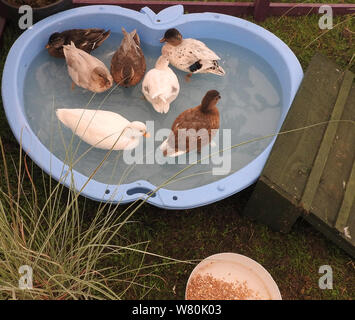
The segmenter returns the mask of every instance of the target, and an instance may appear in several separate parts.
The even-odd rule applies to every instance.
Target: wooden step
[[[295,132],[278,136],[265,167],[245,210],[245,214],[251,218],[267,224],[274,229],[287,233],[300,215],[353,256],[355,256],[355,173],[354,165],[355,157],[355,93],[354,74],[349,71],[344,71],[322,55],[316,54],[312,59],[282,127],[280,131],[285,131],[321,123],[321,125]]]

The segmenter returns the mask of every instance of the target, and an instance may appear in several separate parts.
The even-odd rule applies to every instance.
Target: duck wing
[[[64,53],[66,61],[68,67],[68,71],[73,81],[78,85],[88,89],[90,87],[89,82],[91,79],[92,70],[96,68],[96,67],[100,67],[106,70],[107,69],[103,62],[86,52],[75,47],[76,46],[72,43],[69,45],[64,46]]]
[[[90,28],[88,29],[76,29],[68,30],[63,32],[63,36],[65,37],[65,44],[70,44],[72,40],[76,46],[76,47],[87,52],[90,52],[98,47],[108,38],[110,34],[110,30],[106,31],[104,29],[94,28]]]
[[[119,47],[115,52],[111,60],[111,68],[112,70],[112,67],[115,72],[117,68],[118,70],[118,66],[120,66],[121,62],[120,56],[122,56]]]
[[[175,149],[175,151],[181,151],[188,152],[191,150],[198,148],[202,145],[208,144],[210,142],[211,134],[211,129],[218,129],[217,123],[217,119],[219,123],[219,115],[209,115],[205,114],[200,111],[200,106],[186,110],[177,117],[174,122],[172,126],[171,132],[166,142],[168,149]]]
[[[90,72],[89,67],[87,63],[85,58],[81,52],[73,45],[68,45],[64,47],[64,53],[68,69],[69,75],[70,75],[72,79],[76,84],[81,86],[86,85],[86,80],[84,85],[84,82],[83,84],[81,78],[87,78]]]
[[[160,97],[164,100],[168,100],[171,97],[178,94],[179,88],[179,84],[176,75],[171,72],[167,71],[163,71],[155,69],[151,69],[147,74],[143,81],[142,86],[143,91],[153,99]]]
[[[191,61],[206,60],[220,60],[220,57],[214,52],[210,49],[202,42],[198,40],[194,39],[186,39],[185,38],[184,43],[185,50],[190,57],[191,57]]]
[[[78,136],[87,143],[101,149],[110,149],[112,146],[114,150],[122,149],[126,145],[128,141],[121,133],[130,122],[119,114],[113,112],[101,110],[77,109],[57,109],[56,114],[58,118],[63,124],[74,132]]]
[[[151,69],[144,78],[142,85],[142,91],[144,95],[147,99],[153,106],[156,111],[162,113],[167,113],[169,110],[170,104],[177,96],[179,92],[180,88],[178,80],[175,74],[169,69],[165,70]]]

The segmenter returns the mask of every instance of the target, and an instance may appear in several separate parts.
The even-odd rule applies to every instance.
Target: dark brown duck
[[[217,103],[221,97],[218,91],[214,90],[209,90],[202,100],[200,105],[186,110],[179,115],[175,120],[172,126],[170,136],[161,144],[160,148],[163,152],[164,156],[174,157],[191,151],[195,149],[200,152],[202,147],[210,143],[220,125],[220,121],[219,112],[217,107]]]
[[[89,53],[97,48],[108,38],[110,34],[110,30],[106,31],[103,29],[91,28],[89,29],[73,29],[60,32],[53,33],[49,38],[48,43],[46,47],[50,55],[59,58],[64,58],[63,45],[69,45],[72,41],[77,48]]]

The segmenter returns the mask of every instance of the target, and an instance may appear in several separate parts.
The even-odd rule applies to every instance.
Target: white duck
[[[146,126],[144,123],[137,121],[130,122],[125,118],[118,114],[113,112],[100,110],[78,109],[57,109],[56,114],[58,118],[65,126],[69,128],[78,136],[87,143],[97,148],[103,149],[122,150],[130,150],[137,147],[141,136],[149,137],[150,135],[146,130]]]
[[[72,41],[70,45],[64,45],[63,48],[64,55],[67,63],[68,68],[68,72],[72,80],[73,80],[72,89],[74,89],[74,84],[94,92],[101,92],[105,91],[111,87],[113,83],[113,79],[109,71],[106,67],[104,63],[95,57],[84,51],[75,47],[75,45]]]
[[[182,71],[189,72],[186,79],[190,78],[193,73],[213,73],[221,76],[225,75],[225,72],[221,66],[219,66],[218,61],[220,57],[210,49],[202,42],[198,40],[189,38],[184,40],[179,30],[172,28],[166,31],[163,38],[159,41],[162,43],[167,42],[162,48],[162,54],[168,57],[171,64]]]
[[[154,68],[148,71],[148,73],[146,74],[142,83],[142,91],[145,97],[152,105],[157,112],[162,113],[166,113],[169,111],[170,103],[175,100],[179,93],[180,89],[178,79],[174,72],[169,67],[169,60],[164,56],[160,56],[157,61]]]

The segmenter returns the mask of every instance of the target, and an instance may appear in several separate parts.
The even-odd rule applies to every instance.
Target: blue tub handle
[[[168,7],[164,9],[157,14],[154,13],[150,8],[146,7],[142,8],[140,12],[147,15],[153,24],[157,25],[168,24],[180,18],[184,13],[184,9],[182,5],[176,5],[174,6]]]
[[[160,190],[155,193],[151,194],[156,188],[157,187],[148,182],[144,180],[139,180],[123,186],[122,190],[125,201],[130,200],[128,201],[133,201],[139,198],[145,199],[148,198],[147,202],[152,203],[162,208],[164,204],[161,198],[160,194]],[[149,199],[148,195],[150,195]],[[121,193],[120,198],[122,195]]]

